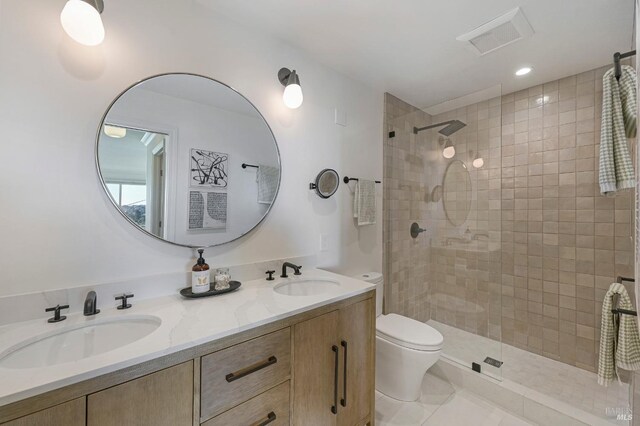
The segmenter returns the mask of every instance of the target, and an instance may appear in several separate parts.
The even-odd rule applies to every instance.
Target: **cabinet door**
[[[124,425],[149,426],[192,426],[194,385],[193,380],[193,361],[190,361],[177,365],[99,392],[88,396],[87,409],[87,426],[120,426]]]
[[[3,424],[1,426],[58,426],[62,425],[69,426],[85,426],[85,398],[82,397],[29,415]]]
[[[374,313],[373,299],[368,299],[346,307],[339,311],[339,336],[341,357],[340,374],[340,401],[338,421],[338,425],[353,426],[359,424],[372,415],[372,404],[375,397],[374,392],[374,322],[375,318]]]
[[[339,358],[339,342],[337,341],[338,311],[334,311],[324,315],[296,324],[294,328],[294,354],[293,419],[292,424],[310,426],[316,425],[323,426],[335,425],[337,420],[337,405],[340,401],[335,401],[337,388],[336,376]]]

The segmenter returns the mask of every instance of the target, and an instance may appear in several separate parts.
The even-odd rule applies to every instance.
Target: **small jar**
[[[215,273],[214,280],[214,290],[224,290],[230,288],[230,274],[228,268],[218,268]]]

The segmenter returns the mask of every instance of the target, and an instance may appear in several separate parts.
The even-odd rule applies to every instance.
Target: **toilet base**
[[[421,384],[428,369],[436,363],[440,356],[442,350],[430,351],[422,351],[406,348],[376,336],[376,390],[394,399],[411,402],[418,400],[421,395]]]

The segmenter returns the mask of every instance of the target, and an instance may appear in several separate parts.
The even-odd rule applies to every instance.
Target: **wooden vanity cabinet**
[[[238,426],[255,425],[284,426],[361,426],[373,424],[374,406],[375,303],[374,292],[366,293],[192,348],[10,404],[0,408],[0,426],[117,426],[128,425],[151,426]]]
[[[87,426],[120,426],[124,425],[185,426],[192,426],[193,410],[193,361],[189,361],[107,389],[87,396]]]
[[[85,396],[37,412],[6,423],[2,423],[2,426],[58,426],[62,425],[69,426],[86,426],[85,407]]]
[[[373,330],[374,312],[373,299],[368,299],[294,325],[294,351],[293,421],[293,425],[345,425],[352,426],[370,423],[373,411],[374,387],[374,339]]]

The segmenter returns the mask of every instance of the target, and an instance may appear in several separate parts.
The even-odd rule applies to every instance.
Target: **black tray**
[[[211,283],[212,288],[209,291],[201,293],[193,293],[191,287],[187,287],[180,290],[180,294],[184,297],[189,298],[198,298],[205,297],[214,296],[227,293],[232,292],[236,290],[241,286],[241,282],[235,281],[230,281],[230,287],[226,289],[221,290],[217,290],[213,289],[214,284]]]

